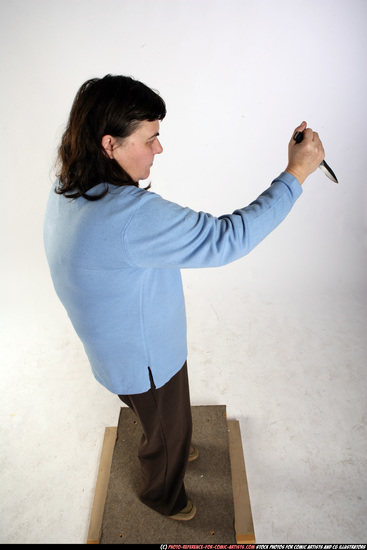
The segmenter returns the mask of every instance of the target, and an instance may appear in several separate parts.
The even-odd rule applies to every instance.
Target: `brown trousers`
[[[142,425],[143,433],[138,449],[138,455],[141,467],[141,485],[139,491],[139,497],[142,502],[163,515],[173,515],[182,510],[187,504],[187,498],[183,481],[187,466],[190,449],[192,430],[192,422],[187,367],[186,361],[180,371],[161,388],[156,388],[149,368],[151,389],[141,394],[129,395],[119,395],[120,399],[134,411]]]

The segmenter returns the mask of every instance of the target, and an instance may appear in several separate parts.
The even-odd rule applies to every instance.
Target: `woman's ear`
[[[104,150],[107,155],[110,159],[114,158],[113,155],[114,142],[115,142],[114,138],[110,135],[106,135],[102,137],[101,143]]]

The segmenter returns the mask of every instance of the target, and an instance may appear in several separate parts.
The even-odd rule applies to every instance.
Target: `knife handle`
[[[298,131],[294,134],[293,139],[298,143],[300,143],[303,139],[303,132]]]
[[[326,162],[324,159],[319,166],[326,174],[326,175],[336,183],[338,183],[338,181],[335,174]],[[303,132],[298,131],[294,134],[293,139],[297,142],[295,143],[299,143],[302,142],[303,138]]]
[[[293,138],[297,143],[301,143],[303,139],[303,132],[298,131],[294,134]],[[325,161],[323,160],[320,165],[320,166],[323,165],[326,167],[325,165]],[[327,165],[327,169],[329,169],[330,171],[330,169]]]

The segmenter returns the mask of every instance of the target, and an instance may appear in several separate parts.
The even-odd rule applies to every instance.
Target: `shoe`
[[[191,444],[190,449],[190,451],[188,461],[189,462],[196,461],[199,456],[199,451],[195,446]]]
[[[184,508],[178,513],[174,515],[168,517],[171,519],[182,521],[187,521],[193,519],[196,513],[196,507],[189,499],[185,508]]]

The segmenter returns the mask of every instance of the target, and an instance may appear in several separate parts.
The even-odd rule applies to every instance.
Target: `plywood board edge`
[[[88,534],[87,540],[87,544],[98,544],[100,539],[102,522],[108,487],[113,453],[117,435],[117,427],[106,427],[105,431],[96,485],[92,510]]]
[[[255,536],[252,515],[246,472],[242,444],[239,421],[235,420],[227,420],[228,429],[230,460],[231,464],[232,482],[235,516],[235,523],[236,539],[238,544],[243,543],[255,543]]]

